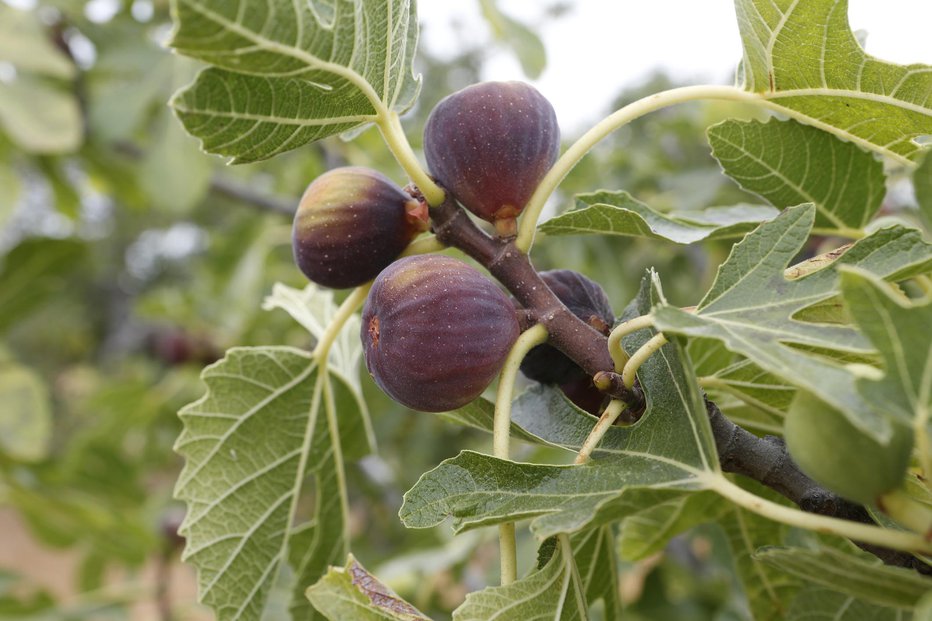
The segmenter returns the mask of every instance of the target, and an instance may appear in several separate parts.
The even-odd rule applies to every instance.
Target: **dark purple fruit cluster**
[[[424,255],[405,258],[395,262],[379,275],[372,286],[363,311],[361,332],[367,367],[377,384],[393,399],[410,408],[425,411],[445,411],[461,407],[478,397],[499,372],[519,332],[515,309],[507,297],[492,281],[470,266],[456,259],[435,255]]]
[[[369,281],[398,257],[415,236],[427,228],[426,208],[401,188],[379,172],[361,167],[345,167],[332,170],[322,175],[309,185],[302,198],[295,216],[293,230],[293,250],[296,263],[309,280],[328,287],[345,288],[357,286]]]
[[[506,237],[515,234],[516,220],[544,176],[556,161],[560,140],[560,132],[553,106],[535,88],[521,82],[485,82],[468,87],[445,98],[431,112],[424,130],[424,150],[430,172],[464,207],[480,218],[494,224],[499,235]]]
[[[496,284],[466,263],[439,255],[398,258],[417,235],[428,228],[428,209],[422,199],[416,198],[377,171],[349,166],[327,172],[307,187],[294,218],[293,247],[296,264],[311,281],[332,288],[354,287],[375,279],[363,310],[362,336],[367,367],[377,384],[396,401],[416,410],[441,411],[460,408],[480,395],[498,374],[520,331],[514,306]],[[515,235],[516,219],[557,157],[560,135],[553,107],[536,89],[518,82],[488,82],[463,89],[440,102],[429,117],[423,139],[429,170],[452,198],[475,215],[494,224],[499,236]],[[547,367],[547,356],[563,357],[558,351],[540,350],[536,356]],[[559,358],[557,364],[568,368],[575,365]]]

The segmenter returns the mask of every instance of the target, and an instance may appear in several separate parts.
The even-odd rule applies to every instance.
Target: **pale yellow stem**
[[[636,378],[636,373],[646,360],[664,345],[668,342],[666,338],[662,333],[658,333],[641,346],[630,358],[624,366],[622,373],[622,382],[628,388],[634,387]]]

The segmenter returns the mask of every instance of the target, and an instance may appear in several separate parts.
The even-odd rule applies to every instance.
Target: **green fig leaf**
[[[872,351],[870,341],[850,326],[807,323],[796,319],[797,312],[839,294],[837,268],[841,265],[857,266],[885,279],[903,278],[907,274],[923,273],[932,267],[932,247],[923,241],[918,231],[899,227],[882,229],[854,244],[842,254],[789,281],[784,270],[806,241],[814,221],[815,209],[811,204],[787,209],[776,219],[762,225],[733,248],[729,257],[720,267],[714,284],[692,313],[667,305],[658,305],[653,311],[655,326],[664,333],[718,339],[730,350],[752,361],[762,369],[795,386],[808,389],[844,413],[854,425],[886,442],[892,432],[887,420],[871,410],[855,389],[855,375],[839,363],[830,362],[822,353],[835,351],[841,360],[853,354],[866,354]]]
[[[917,139],[932,133],[932,67],[920,64],[902,66],[880,60],[865,53],[848,24],[848,0],[734,0],[744,50],[738,85],[764,98],[771,107],[798,120],[907,165],[915,164],[923,150]]]
[[[415,1],[411,0],[392,2],[309,2],[285,4],[264,0],[247,5],[219,0],[172,0],[175,29],[170,45],[178,52],[213,65],[173,98],[172,105],[188,132],[201,139],[205,151],[231,157],[234,164],[265,159],[325,137],[358,129],[393,111],[403,111],[413,104],[421,84],[411,69],[418,36]]]
[[[853,143],[841,141],[829,133],[790,120],[783,122],[772,119],[768,122],[727,120],[708,129],[708,136],[713,155],[719,162],[725,173],[747,191],[758,194],[779,209],[807,202],[813,203],[817,211],[815,226],[830,232],[833,228],[848,231],[862,229],[878,210],[886,192],[882,162]]]

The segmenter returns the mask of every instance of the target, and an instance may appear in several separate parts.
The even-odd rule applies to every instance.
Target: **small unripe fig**
[[[571,270],[553,270],[539,273],[542,279],[564,305],[577,317],[604,334],[608,334],[615,320],[609,299],[600,285],[582,274]],[[582,373],[581,369],[569,358],[551,345],[543,344],[533,348],[523,360],[520,369],[526,377],[545,384],[563,384],[572,380]]]
[[[335,288],[345,288],[357,286],[370,280],[397,258],[415,236],[427,228],[427,208],[380,172],[360,167],[344,167],[332,170],[315,179],[305,191],[294,218],[292,243],[295,262],[308,279],[320,285]]]
[[[479,217],[494,224],[499,235],[507,237],[515,234],[517,216],[523,209],[541,180],[557,159],[561,135],[553,107],[535,88],[520,82],[485,82],[470,86],[450,95],[438,103],[429,116],[424,132],[424,149],[429,171],[464,207]]]
[[[860,504],[871,505],[882,495],[902,485],[909,464],[913,446],[913,430],[908,426],[891,417],[892,435],[888,443],[882,444],[853,425],[844,414],[811,393],[800,391],[794,399],[784,421],[784,436],[790,455],[804,473],[820,484],[843,497]]]
[[[375,279],[363,309],[361,333],[367,368],[377,384],[393,399],[412,409],[435,412],[459,408],[477,398],[499,372],[519,333],[515,309],[504,293],[487,277],[459,260],[437,255],[420,255],[401,259],[393,263]]]

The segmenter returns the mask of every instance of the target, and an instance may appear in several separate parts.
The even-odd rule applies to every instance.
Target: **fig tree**
[[[557,297],[573,314],[607,336],[610,331],[614,321],[613,311],[607,295],[599,284],[580,273],[570,270],[553,270],[540,273],[541,278]],[[564,384],[578,379],[583,373],[579,366],[564,354],[551,345],[543,344],[533,348],[522,361],[521,370],[526,377],[545,384]]]
[[[541,180],[556,160],[559,148],[560,133],[553,107],[535,88],[520,82],[484,82],[463,89],[446,97],[431,112],[424,130],[424,149],[429,171],[464,207],[479,217],[494,224],[499,235],[507,237],[515,234],[517,216],[523,209]]]
[[[435,255],[420,255],[400,259],[389,266],[375,279],[363,309],[361,333],[367,368],[377,384],[394,400],[412,409],[435,412],[459,408],[477,398],[499,372],[519,332],[515,308],[495,283],[472,267],[456,259]]]
[[[332,170],[315,179],[305,191],[294,218],[292,243],[295,262],[308,279],[320,285],[335,288],[354,287],[369,281],[399,256],[412,239],[427,227],[427,208],[380,172],[360,167],[344,167]]]

